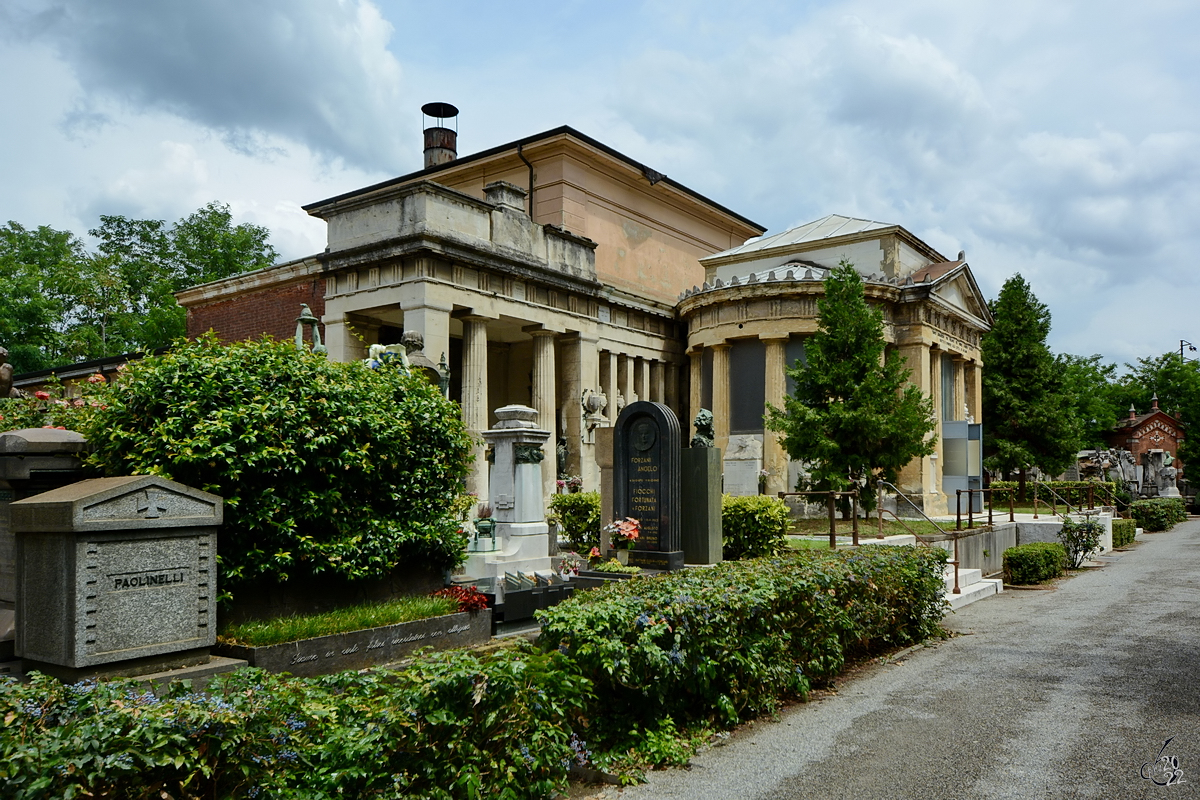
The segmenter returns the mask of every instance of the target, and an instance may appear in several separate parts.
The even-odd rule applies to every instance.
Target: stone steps
[[[954,569],[953,565],[948,565],[944,573],[944,581],[946,589],[946,597],[952,609],[956,610],[969,604],[990,597],[1003,591],[1003,581],[999,579],[991,579],[983,578],[980,569],[960,569],[958,573],[958,581],[960,590],[958,594],[953,593],[954,583]]]

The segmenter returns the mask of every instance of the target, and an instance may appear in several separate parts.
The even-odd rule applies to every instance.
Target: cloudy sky
[[[1054,314],[1053,349],[1121,362],[1178,349],[1180,338],[1200,343],[1200,92],[1200,5],[1190,0],[1086,1],[842,0],[803,2],[683,0],[436,3],[401,0],[0,0],[0,219],[86,232],[103,213],[175,220],[213,199],[229,203],[237,219],[267,226],[285,259],[324,249],[324,224],[303,214],[299,206],[421,167],[420,104],[443,99],[461,107],[459,153],[466,154],[567,123],[777,232],[832,212],[901,224],[949,256],[964,248],[985,294],[993,298],[1006,278],[1020,271]]]

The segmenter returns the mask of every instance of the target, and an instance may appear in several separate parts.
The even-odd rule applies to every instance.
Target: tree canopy
[[[21,373],[79,361],[165,346],[185,332],[185,312],[176,302],[172,293],[190,286],[269,266],[278,258],[265,228],[247,223],[234,225],[229,206],[213,201],[170,226],[164,220],[145,220],[102,214],[99,226],[88,233],[98,241],[93,252],[75,234],[42,226],[32,230],[12,221],[0,229],[0,280],[6,288],[0,299],[0,345],[7,346],[15,372]]]
[[[767,428],[783,433],[782,444],[792,459],[806,462],[810,473],[804,488],[811,490],[845,490],[855,482],[877,476],[894,483],[901,468],[915,458],[929,455],[934,451],[932,401],[908,381],[909,372],[901,355],[886,351],[882,313],[866,303],[861,277],[851,264],[844,261],[827,277],[824,297],[818,301],[819,330],[805,342],[806,363],[799,363],[787,371],[795,384],[794,395],[785,398],[784,410],[768,407]],[[873,507],[874,491],[863,492],[863,506]]]
[[[989,304],[994,319],[992,328],[983,338],[982,404],[985,423],[984,430],[985,464],[1008,475],[1016,473],[1020,476],[1022,497],[1027,469],[1037,467],[1051,474],[1060,473],[1074,462],[1081,439],[1074,398],[1064,391],[1058,365],[1046,342],[1051,328],[1051,316],[1047,307],[1038,300],[1022,276],[1017,274],[1005,282],[997,299]]]

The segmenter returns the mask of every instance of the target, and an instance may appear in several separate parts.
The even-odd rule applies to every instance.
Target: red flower
[[[50,399],[50,394],[45,391],[39,390],[34,393],[35,398],[39,400],[46,400]]]

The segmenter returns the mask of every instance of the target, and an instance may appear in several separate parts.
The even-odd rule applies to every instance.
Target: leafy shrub
[[[946,558],[945,550],[920,547],[867,548],[828,554],[795,554],[720,564],[709,569],[680,571],[651,579],[616,582],[537,613],[543,626],[539,641],[544,650],[561,650],[576,662],[583,675],[592,682],[601,704],[591,709],[593,748],[626,740],[631,728],[653,731],[666,716],[681,724],[715,721],[725,725],[774,707],[781,696],[804,696],[813,680],[835,676],[848,657],[880,645],[897,645],[921,641],[938,631],[944,608],[942,572]]]
[[[551,497],[549,505],[551,514],[558,524],[562,536],[569,540],[577,549],[585,551],[600,544],[601,516],[601,498],[599,492],[583,492],[570,494],[556,494]]]
[[[1067,552],[1061,543],[1033,542],[1006,549],[1003,554],[1003,564],[1004,580],[1008,583],[1015,585],[1038,583],[1061,576],[1065,571],[1067,560]]]
[[[1083,562],[1100,547],[1100,540],[1103,533],[1103,527],[1100,522],[1091,519],[1078,522],[1065,515],[1062,519],[1062,527],[1056,535],[1063,547],[1066,554],[1068,568],[1077,569],[1081,567]]]
[[[17,800],[90,796],[143,800],[153,798],[300,797],[316,799],[349,797],[494,798],[541,798],[565,787],[575,718],[590,692],[560,655],[508,648],[485,657],[459,651],[425,655],[402,673],[350,672],[310,679],[290,678],[246,668],[214,679],[205,694],[193,693],[184,682],[170,685],[161,699],[131,680],[67,685],[37,674],[27,686],[0,677],[0,796]]]
[[[337,363],[289,344],[266,340],[223,345],[209,334],[194,342],[178,344],[170,353],[133,362],[82,431],[94,448],[89,462],[109,475],[158,474],[225,497],[225,519],[219,556],[224,589],[263,575],[285,581],[292,573],[334,573],[352,579],[384,576],[407,560],[417,560],[436,568],[453,567],[464,558],[466,539],[455,517],[469,458],[468,438],[456,407],[419,376],[394,369],[372,370],[360,363]]]
[[[74,385],[71,390],[73,396],[69,396],[66,387],[52,379],[44,388],[21,398],[0,398],[0,432],[27,428],[58,427],[79,431],[88,427],[90,418],[105,404],[109,386],[102,376],[94,376]]]
[[[727,561],[774,555],[786,548],[786,537],[790,520],[788,508],[781,499],[763,495],[740,496],[724,495],[722,499],[723,555]]]
[[[1133,502],[1131,509],[1131,514],[1138,526],[1149,532],[1157,532],[1169,530],[1176,524],[1187,519],[1186,509],[1182,498],[1152,498]]]
[[[1135,540],[1137,523],[1132,519],[1114,519],[1112,523],[1112,533],[1113,547],[1116,548],[1125,546],[1131,543]]]

